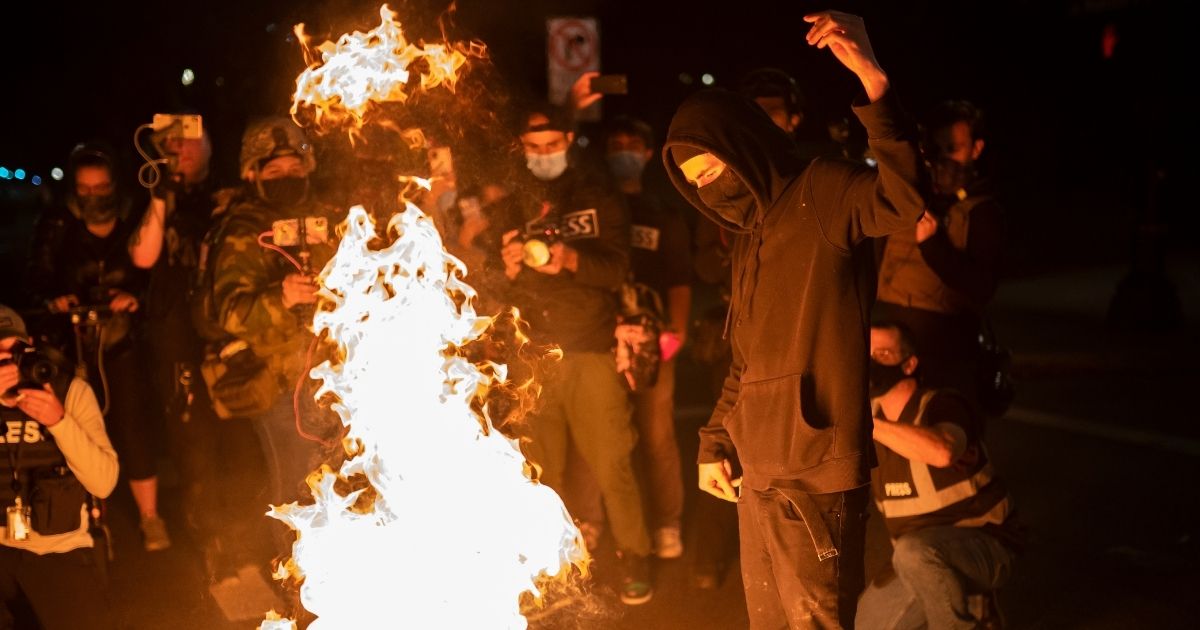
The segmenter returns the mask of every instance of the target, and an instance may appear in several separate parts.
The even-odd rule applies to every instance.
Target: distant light
[[[13,172],[13,176],[18,180],[24,180],[26,175],[25,169],[18,168]]]
[[[41,185],[42,181],[41,177],[37,175],[33,175],[31,179],[31,183],[36,186],[37,186]]]
[[[11,172],[5,167],[0,167],[0,178],[7,179],[11,179]]]
[[[875,168],[878,163],[876,159],[871,157],[865,157],[864,162],[870,167]]]
[[[704,85],[708,86],[713,85],[715,79],[712,74],[704,73],[701,77],[701,81]]]
[[[60,181],[64,178],[64,173],[62,169],[58,167],[54,167],[51,171],[51,178],[56,181]]]
[[[218,76],[215,80],[214,82],[217,87],[223,87],[225,83],[225,78],[222,76]]]
[[[275,23],[268,23],[265,29],[267,33],[272,33],[276,31],[277,29],[277,24]]]
[[[677,77],[681,83],[685,85],[691,85],[694,80],[692,76],[688,73],[682,73]]]
[[[1116,48],[1120,40],[1118,30],[1114,24],[1107,24],[1103,30],[1101,40],[1101,48],[1103,59],[1111,59],[1114,57]]]
[[[288,34],[285,38],[285,42],[290,43],[288,44],[293,43],[295,42],[295,38],[293,34]]]
[[[181,81],[183,85],[188,86],[192,85],[195,79],[195,76],[193,70],[189,68],[185,68],[182,74]]]
[[[582,148],[587,148],[590,144],[590,140],[586,135],[581,135],[577,137],[576,142],[577,145]]]

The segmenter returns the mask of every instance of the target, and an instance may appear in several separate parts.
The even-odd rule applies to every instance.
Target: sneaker
[[[650,601],[653,595],[653,589],[650,577],[649,565],[647,557],[625,552],[620,555],[622,576],[620,598],[625,605],[639,605]]]
[[[654,535],[655,551],[658,558],[665,559],[673,559],[681,557],[683,553],[683,546],[679,527],[662,527],[657,530]]]
[[[587,521],[582,521],[579,525],[579,529],[583,537],[586,547],[589,552],[594,552],[599,544],[603,531],[603,526],[599,524]]]
[[[141,519],[141,528],[144,539],[144,547],[146,551],[158,551],[168,549],[171,545],[171,541],[168,535],[165,523],[161,517],[157,516],[148,516]]]

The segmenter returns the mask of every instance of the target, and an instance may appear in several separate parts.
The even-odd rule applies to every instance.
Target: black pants
[[[170,456],[180,474],[185,522],[195,539],[203,546],[206,566],[212,579],[220,578],[248,562],[261,561],[260,556],[270,557],[266,531],[271,522],[262,514],[267,510],[266,482],[258,440],[250,424],[244,420],[222,421],[215,414],[197,362],[171,361],[180,354],[175,346],[180,340],[151,337],[149,363],[153,368],[157,412],[165,421],[165,434]],[[181,377],[184,370],[191,371],[190,387]]]
[[[154,396],[145,374],[147,366],[140,348],[130,339],[103,353],[102,362],[98,362],[100,355],[93,349],[86,358],[89,382],[102,409],[110,400],[105,419],[106,430],[119,457],[122,475],[131,480],[144,480],[157,476],[157,457],[156,446],[161,430],[161,417],[154,415]]]
[[[111,607],[95,562],[94,550],[85,548],[67,552],[38,555],[28,551],[0,546],[0,630],[29,627],[34,620],[24,617],[31,612],[44,630],[74,630],[85,628],[96,630],[108,630],[116,627]]]
[[[724,570],[735,558],[738,541],[738,517],[736,505],[699,490],[692,490],[695,494],[693,512],[694,516],[695,544],[691,547],[694,570],[701,573],[711,573],[719,578]]]
[[[868,486],[848,491],[828,494],[807,494],[799,491],[770,488],[762,491],[743,489],[738,505],[741,546],[741,566],[751,630],[834,628],[853,628],[858,596],[864,588],[864,566],[863,559]]]

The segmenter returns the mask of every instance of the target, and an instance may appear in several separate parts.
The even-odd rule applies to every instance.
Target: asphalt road
[[[1193,259],[1172,263],[1171,273],[1189,318],[1187,326],[1174,332],[1124,333],[1105,328],[1103,314],[1123,269],[1115,267],[1058,273],[1010,282],[1001,287],[992,315],[999,335],[1015,350],[1020,392],[1012,413],[989,427],[988,444],[995,463],[1010,484],[1023,520],[1031,527],[1032,543],[999,597],[1009,628],[1195,628],[1192,600],[1200,587],[1200,423],[1194,398],[1200,374],[1200,268]],[[165,490],[164,509],[176,535],[174,548],[150,555],[140,549],[129,492],[122,488],[110,502],[110,518],[118,556],[112,567],[114,602],[130,628],[252,628],[255,621],[227,622],[211,597],[199,546],[185,534],[176,491]],[[736,629],[748,627],[739,578],[735,569],[716,591],[697,591],[690,582],[690,548],[682,559],[660,562],[656,568],[657,591],[651,603],[625,608],[615,600],[611,545],[603,545],[596,557],[592,591],[604,612],[589,627],[624,629]],[[695,427],[704,420],[703,381],[695,370],[681,365],[679,434],[685,463],[694,461]],[[887,555],[887,543],[878,518],[872,520],[867,571],[874,571]],[[690,516],[699,495],[691,493],[684,537],[690,545],[694,519]],[[231,483],[254,483],[252,465]]]

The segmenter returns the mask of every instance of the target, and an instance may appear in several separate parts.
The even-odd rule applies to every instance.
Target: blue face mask
[[[567,168],[567,152],[564,150],[560,152],[548,154],[536,154],[526,153],[527,162],[527,166],[534,176],[541,180],[546,181],[555,179],[561,175]]]
[[[643,170],[647,161],[644,152],[634,151],[615,151],[606,156],[607,161],[610,171],[619,182],[632,181],[640,179]]]

